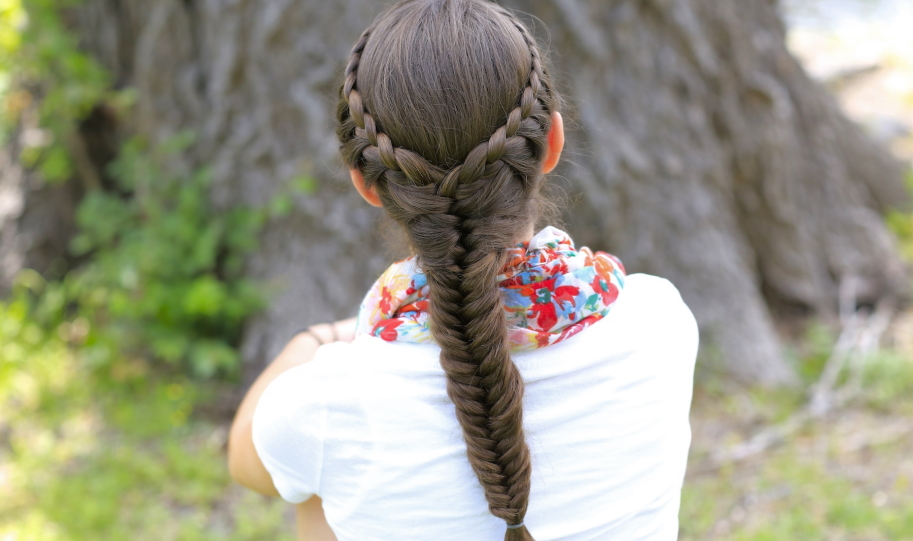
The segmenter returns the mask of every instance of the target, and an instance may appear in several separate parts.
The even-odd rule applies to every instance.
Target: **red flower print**
[[[579,294],[581,290],[577,287],[571,286],[561,286],[556,289],[554,293],[554,297],[561,301],[571,302],[574,306],[576,298]]]
[[[603,316],[596,314],[592,314],[561,331],[557,339],[552,343],[557,343],[573,336],[580,332],[602,318]]]
[[[392,315],[392,305],[391,303],[392,299],[392,295],[387,287],[383,287],[382,292],[381,299],[379,303],[382,313],[388,315]]]
[[[407,304],[400,307],[393,316],[397,316],[413,312],[419,312],[419,313],[428,311],[429,301],[425,300],[418,300],[413,303]]]
[[[558,275],[567,274],[569,271],[567,263],[565,260],[558,260],[555,264],[552,270],[552,275]]]
[[[552,300],[554,284],[554,280],[547,280],[534,285],[535,287],[524,288],[524,292],[532,302],[530,310],[536,318],[539,330],[548,331],[557,324],[557,316],[555,306]]]
[[[372,333],[374,336],[378,336],[384,340],[390,342],[396,341],[398,334],[396,328],[404,322],[400,319],[387,319],[389,320],[384,320],[376,324]]]
[[[619,294],[619,288],[613,283],[610,282],[607,284],[608,290],[607,294],[604,297],[604,301],[606,305],[613,303],[617,298]]]
[[[618,295],[619,291],[616,285],[605,279],[597,273],[590,285],[595,293],[600,296],[603,304],[606,305],[610,304],[616,300]]]
[[[551,302],[543,304],[534,304],[531,308],[531,310],[536,317],[538,328],[543,331],[547,331],[554,327],[557,322],[557,317],[555,307]]]

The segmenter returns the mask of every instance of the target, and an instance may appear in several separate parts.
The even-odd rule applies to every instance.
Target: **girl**
[[[355,187],[368,203],[382,208],[403,229],[413,256],[388,268],[367,294],[356,320],[315,327],[297,336],[252,387],[240,408],[230,436],[229,463],[234,479],[254,489],[299,504],[300,539],[379,540],[671,540],[677,537],[677,513],[690,436],[688,417],[698,332],[693,317],[670,282],[647,275],[627,276],[616,257],[574,246],[567,234],[553,227],[533,228],[548,207],[542,177],[556,166],[565,142],[558,97],[533,36],[510,12],[486,0],[405,0],[386,11],[358,38],[347,64],[338,112],[338,138]]]

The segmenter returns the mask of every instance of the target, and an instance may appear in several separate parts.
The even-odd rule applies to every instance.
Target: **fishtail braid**
[[[496,278],[506,262],[506,250],[524,234],[535,217],[548,131],[557,100],[533,38],[520,22],[500,6],[477,0],[408,0],[393,7],[358,37],[346,66],[337,115],[341,151],[348,166],[361,170],[366,186],[374,186],[388,214],[405,229],[429,285],[431,333],[441,348],[440,361],[447,377],[447,390],[463,432],[469,460],[483,488],[491,513],[507,522],[505,541],[533,541],[523,522],[529,503],[531,464],[522,424],[523,379],[510,357],[506,318]],[[386,37],[409,26],[405,19],[426,22],[429,16],[441,16],[437,6],[476,12],[496,22],[496,30],[516,32],[525,51],[527,73],[518,97],[501,124],[482,142],[471,148],[456,165],[446,168],[425,159],[423,150],[396,146],[369,111],[358,83],[358,72],[374,32]]]

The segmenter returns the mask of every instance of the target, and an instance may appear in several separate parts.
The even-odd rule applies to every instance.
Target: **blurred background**
[[[232,485],[224,462],[228,425],[247,386],[298,328],[354,314],[363,293],[399,251],[385,242],[379,213],[360,203],[336,154],[333,118],[340,75],[350,46],[384,4],[362,0],[277,0],[218,2],[191,0],[0,0],[0,540],[293,540],[291,507]],[[913,540],[913,196],[913,3],[906,0],[510,0],[548,49],[570,119],[564,163],[552,180],[567,194],[564,223],[578,243],[620,255],[629,270],[672,279],[698,318],[702,338],[692,415],[693,441],[680,515],[682,540]]]

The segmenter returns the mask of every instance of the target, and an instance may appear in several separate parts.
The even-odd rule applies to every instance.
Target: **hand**
[[[345,319],[330,323],[319,324],[311,326],[308,331],[314,334],[324,343],[330,343],[335,341],[352,342],[354,337],[356,322],[356,317]]]

